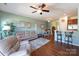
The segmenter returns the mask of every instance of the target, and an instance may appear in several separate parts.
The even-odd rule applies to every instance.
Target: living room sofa
[[[31,49],[30,45],[29,40],[26,40],[22,41],[18,40],[15,36],[7,36],[9,37],[4,38],[6,39],[0,40],[0,56],[29,56],[31,51]]]
[[[23,31],[19,31],[21,32],[16,32],[16,35],[19,40],[30,40],[38,38],[38,34],[34,31],[25,31],[27,32]]]

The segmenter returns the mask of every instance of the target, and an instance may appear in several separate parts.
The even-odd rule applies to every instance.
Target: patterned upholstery
[[[25,36],[25,32],[18,32],[17,31],[16,36],[19,40],[23,40],[26,39]]]
[[[15,40],[14,39],[11,39],[12,37],[9,36],[9,39],[8,38],[6,40],[0,40],[0,56],[29,56],[30,55],[30,45],[28,40],[24,40],[24,41],[19,41],[20,42],[20,44],[18,44],[18,40],[17,43],[12,47],[12,49],[9,49],[10,47],[9,45],[13,45],[13,43],[15,43],[16,39]],[[18,48],[19,47],[19,49],[17,51],[16,48]],[[14,48],[16,51],[14,51]],[[7,44],[9,44],[8,46]],[[11,41],[14,41],[14,42]],[[10,40],[11,39],[11,40]],[[7,41],[8,40],[8,41]],[[12,43],[12,44],[11,44]],[[20,46],[20,47],[19,47]]]
[[[29,32],[18,32],[16,33],[16,37],[21,40],[29,40],[37,38],[39,36],[33,31],[34,32],[27,31]]]

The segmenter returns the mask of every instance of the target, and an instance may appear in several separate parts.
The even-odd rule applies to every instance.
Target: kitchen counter
[[[72,45],[74,45],[79,46],[79,31],[74,31],[72,37],[73,41]],[[65,31],[62,31],[62,42],[65,43],[66,43],[65,40]],[[57,34],[55,29],[55,33],[54,31],[55,35],[54,39],[55,37],[55,41],[57,41]]]

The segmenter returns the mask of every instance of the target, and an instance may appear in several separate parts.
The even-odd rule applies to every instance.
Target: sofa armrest
[[[1,51],[0,52],[0,56],[5,56]]]
[[[26,45],[23,44],[22,46],[21,44],[19,50],[9,55],[10,56],[29,56],[31,54],[29,53],[28,52]]]
[[[9,55],[10,56],[30,56],[30,51],[31,53],[29,41],[27,40],[25,40],[20,42],[20,46],[19,50]]]

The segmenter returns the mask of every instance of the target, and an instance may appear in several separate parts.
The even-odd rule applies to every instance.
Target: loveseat
[[[6,39],[0,40],[0,56],[29,56],[31,51],[31,49],[30,45],[29,40],[20,41],[20,40],[16,38],[18,37],[13,36],[7,36],[9,37],[4,38]]]

